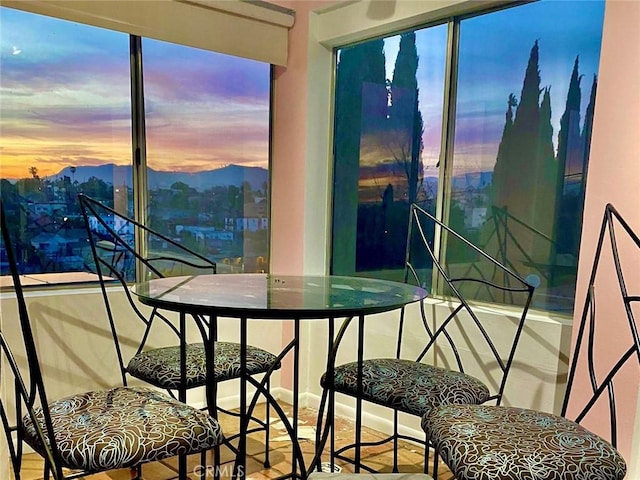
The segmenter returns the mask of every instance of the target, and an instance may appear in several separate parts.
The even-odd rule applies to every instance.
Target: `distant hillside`
[[[197,190],[202,191],[213,186],[228,186],[232,185],[239,186],[244,182],[248,182],[253,189],[262,189],[264,183],[268,181],[268,170],[258,167],[245,167],[237,165],[230,165],[219,169],[203,171],[195,173],[156,171],[148,168],[148,185],[150,190],[170,188],[175,182],[182,182]],[[80,183],[85,183],[90,177],[95,177],[109,184],[131,186],[132,166],[119,166],[112,164],[97,166],[81,166],[75,167],[75,172],[71,173],[71,167],[66,167],[57,174],[61,177],[67,176]]]

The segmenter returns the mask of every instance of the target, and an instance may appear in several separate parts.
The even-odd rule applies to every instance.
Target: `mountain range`
[[[221,168],[193,173],[183,172],[159,171],[148,168],[147,173],[148,186],[149,190],[167,189],[177,182],[182,182],[199,191],[205,190],[214,186],[241,186],[243,182],[248,182],[254,190],[263,190],[264,183],[268,181],[268,171],[260,167],[247,167],[233,164]],[[111,164],[96,166],[88,166],[66,167],[57,174],[58,177],[68,176],[74,182],[84,183],[92,177],[96,177],[108,184],[132,186],[132,165],[123,166]]]
[[[253,190],[262,190],[265,182],[268,182],[268,170],[260,167],[247,167],[233,164],[221,168],[194,173],[184,172],[159,171],[148,168],[148,186],[149,190],[168,189],[176,182],[182,182],[199,191],[203,191],[214,186],[241,186],[243,182],[248,182]],[[90,177],[95,177],[109,184],[131,186],[132,172],[132,167],[111,164],[96,166],[78,166],[73,173],[71,167],[66,167],[58,173],[57,177],[68,176],[74,182],[85,183]],[[453,189],[481,188],[490,184],[492,179],[492,171],[463,173],[452,178]],[[424,178],[425,186],[429,189],[437,190],[438,178],[429,176]]]

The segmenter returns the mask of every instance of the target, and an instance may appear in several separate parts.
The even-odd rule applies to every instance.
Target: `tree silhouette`
[[[546,287],[575,284],[575,266],[581,231],[585,178],[587,168],[597,81],[595,77],[582,131],[580,130],[581,78],[579,71],[579,57],[575,58],[565,105],[560,124],[557,155],[554,155],[553,130],[551,123],[551,87],[540,89],[539,48],[537,40],[531,49],[520,100],[514,115],[516,100],[512,94],[509,98],[502,138],[499,146],[493,175],[492,196],[494,207],[503,217],[518,221],[501,224],[504,231],[498,240],[503,243],[497,247],[517,271],[520,267],[529,272],[534,267],[543,278]],[[493,238],[488,224],[484,233],[485,239]],[[542,102],[538,103],[542,92]]]
[[[418,65],[418,60],[415,32],[402,33],[390,88],[391,104],[389,111],[388,146],[395,161],[401,168],[407,179],[408,186],[407,200],[409,204],[416,201],[418,188],[423,178],[422,165],[420,161],[423,147],[422,137],[423,131],[423,119],[419,107],[418,89],[416,76]]]
[[[562,189],[564,184],[581,174],[584,148],[580,130],[580,114],[581,94],[580,85],[582,76],[579,73],[579,58],[576,57],[571,77],[566,101],[565,110],[561,118],[560,125],[560,130],[558,134],[558,153],[557,157],[560,170],[564,176],[558,178],[558,188]]]
[[[518,102],[514,94],[510,93],[508,98],[505,116],[505,123],[500,143],[498,149],[497,157],[492,176],[492,201],[495,206],[503,207],[508,200],[508,198],[503,190],[507,184],[507,179],[509,171],[509,162],[512,156],[513,142],[513,108],[517,106]]]
[[[516,102],[511,94],[509,100],[504,131],[494,170],[498,178],[493,180],[492,195],[495,206],[499,208],[508,208],[511,213],[526,223],[532,223],[532,210],[533,184],[531,180],[536,170],[536,165],[538,158],[538,145],[540,138],[540,110],[539,101],[540,91],[539,54],[538,41],[536,40],[531,50],[526,70],[519,102],[517,105],[512,125],[510,125],[511,110]]]
[[[556,248],[556,254],[569,254],[577,257],[576,221],[581,223],[581,215],[578,210],[582,203],[580,199],[582,188],[584,161],[584,139],[580,131],[580,114],[581,94],[580,83],[582,77],[579,73],[579,58],[576,57],[571,77],[564,111],[560,123],[560,130],[558,136],[558,151],[557,155],[558,169],[556,184],[555,230]]]
[[[553,231],[557,164],[554,153],[553,138],[553,128],[551,124],[551,87],[541,88],[539,65],[539,45],[536,39],[530,51],[519,102],[513,94],[509,95],[502,138],[499,146],[492,178],[491,195],[493,203],[493,219],[503,221],[487,222],[482,235],[485,244],[491,238],[496,224],[503,230],[487,248],[489,252],[510,263],[517,270],[530,269],[530,264],[547,264],[552,251],[551,235]]]

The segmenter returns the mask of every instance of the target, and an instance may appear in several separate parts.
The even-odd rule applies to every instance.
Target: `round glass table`
[[[427,292],[422,288],[398,282],[360,277],[332,276],[296,276],[265,274],[213,274],[208,275],[173,277],[153,279],[137,283],[132,290],[142,303],[157,308],[179,312],[182,332],[185,328],[185,317],[190,314],[195,319],[208,316],[207,329],[217,328],[217,316],[239,319],[243,364],[241,374],[245,381],[241,382],[240,395],[241,430],[248,427],[248,419],[259,394],[264,394],[281,418],[292,440],[292,472],[284,478],[305,478],[319,460],[326,438],[318,432],[315,458],[307,469],[297,437],[299,385],[298,378],[300,335],[300,320],[328,319],[328,345],[327,372],[332,379],[333,364],[334,319],[347,318],[343,328],[354,318],[359,318],[359,330],[357,350],[358,361],[362,360],[364,322],[365,316],[395,310],[426,298]],[[292,351],[293,359],[293,418],[291,422],[265,387],[270,371],[260,383],[245,373],[248,319],[295,321],[293,338],[277,357],[279,362]],[[246,465],[246,435],[240,435],[234,477],[244,476]],[[213,339],[218,336],[213,332],[208,332],[200,325],[208,353],[213,356]],[[250,405],[247,405],[246,383],[254,385],[257,391]],[[216,389],[208,388],[207,398],[210,405],[215,404],[210,396]],[[212,362],[207,361],[208,375],[212,375]],[[319,423],[322,418],[323,412],[319,411]],[[326,432],[330,426],[326,425],[322,430]]]
[[[214,274],[207,275],[161,278],[142,282],[135,285],[133,290],[141,302],[152,306],[180,312],[266,319],[312,319],[342,316],[368,315],[396,309],[426,297],[426,292],[421,288],[403,283],[360,277],[332,276],[285,276],[266,274]]]

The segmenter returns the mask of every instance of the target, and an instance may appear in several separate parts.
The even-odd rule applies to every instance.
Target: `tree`
[[[422,180],[423,176],[421,157],[423,146],[422,138],[423,132],[423,119],[419,107],[419,92],[416,75],[419,61],[415,42],[415,32],[412,31],[401,36],[398,54],[396,58],[393,76],[390,89],[391,103],[389,110],[389,127],[388,146],[395,161],[402,169],[407,179],[408,187],[407,199],[408,203],[415,203],[417,196],[418,187]]]
[[[102,201],[111,202],[112,206],[113,198],[113,187],[102,180],[94,176],[92,176],[85,182],[78,185],[78,190],[84,193],[88,196]]]
[[[496,206],[500,208],[508,207],[509,211],[522,221],[529,223],[532,209],[530,201],[531,197],[532,174],[537,157],[540,126],[539,98],[540,94],[539,51],[538,42],[535,41],[530,53],[519,101],[515,113],[512,126],[509,119],[511,108],[516,105],[515,99],[510,97],[504,132],[494,170],[498,172],[498,179],[494,178],[492,195]]]
[[[567,180],[571,181],[571,177],[580,176],[581,174],[584,148],[583,141],[580,130],[580,115],[581,93],[580,85],[582,76],[579,73],[579,58],[576,57],[569,85],[566,101],[565,110],[560,121],[560,130],[558,134],[558,151],[557,158],[559,163],[560,175],[558,178],[558,189],[562,190]]]
[[[577,255],[577,247],[576,228],[570,227],[577,222],[581,222],[581,216],[576,209],[581,207],[580,197],[582,188],[584,161],[584,139],[580,131],[580,114],[581,94],[580,83],[582,77],[579,73],[579,58],[576,57],[571,77],[564,111],[560,123],[560,130],[558,136],[558,151],[557,155],[558,169],[556,185],[555,231],[556,247],[556,254],[565,254]]]
[[[513,147],[513,109],[518,103],[515,96],[512,92],[508,97],[507,108],[505,115],[505,123],[500,143],[499,144],[497,156],[492,177],[492,201],[494,205],[502,207],[506,200],[503,198],[504,194],[502,190],[506,184],[509,170],[509,161],[512,156],[511,151]]]
[[[557,170],[553,144],[553,129],[551,123],[551,87],[542,88],[539,67],[539,46],[536,40],[530,51],[519,102],[513,94],[509,95],[504,128],[496,159],[491,190],[494,212],[502,220],[494,222],[502,231],[499,235],[503,242],[512,242],[508,245],[492,245],[491,248],[499,252],[509,251],[509,259],[512,264],[537,262],[541,264],[548,262],[551,249],[549,238],[552,234],[555,202],[554,177]],[[493,222],[488,222],[483,237],[490,238],[492,234]]]

